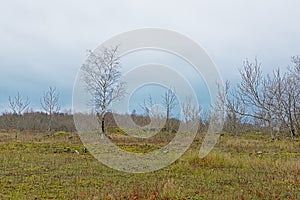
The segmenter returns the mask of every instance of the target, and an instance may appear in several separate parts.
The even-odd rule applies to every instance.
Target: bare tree
[[[13,123],[16,123],[16,126],[19,131],[22,131],[21,124],[23,120],[23,116],[22,116],[24,111],[27,110],[30,104],[30,101],[28,97],[24,98],[21,96],[19,92],[16,94],[18,95],[13,98],[9,96],[9,108],[11,109],[14,116],[13,117]],[[17,140],[18,134],[16,131],[15,137]]]
[[[125,95],[125,82],[120,81],[121,77],[121,73],[120,71],[121,67],[120,58],[117,53],[118,46],[114,46],[116,47],[102,48],[100,52],[96,52],[88,51],[88,57],[86,61],[82,66],[83,78],[84,82],[86,83],[87,89],[93,98],[91,103],[97,115],[98,120],[101,125],[102,132],[102,136],[105,135],[105,115],[108,109],[112,102],[119,100]]]
[[[273,99],[268,98],[267,86],[268,82],[263,78],[261,69],[261,65],[256,58],[254,62],[249,62],[247,59],[244,63],[244,67],[240,71],[241,78],[241,82],[238,84],[237,89],[233,93],[233,97],[238,104],[242,104],[243,109],[236,109],[231,102],[230,108],[232,112],[233,111],[238,114],[241,115],[261,120],[265,122],[267,127],[270,132],[271,137],[274,138],[273,132],[272,103]]]
[[[281,131],[286,131],[286,130],[289,126],[290,117],[289,111],[290,113],[290,100],[288,100],[290,84],[287,82],[287,78],[288,78],[286,73],[282,74],[281,73],[279,68],[275,70],[274,69],[273,76],[267,75],[264,82],[265,82],[264,86],[265,88],[264,90],[265,94],[266,102],[268,102],[268,107],[269,107],[272,114],[271,121],[272,119],[272,128],[277,131],[276,137],[279,137]]]
[[[13,114],[22,115],[25,110],[28,109],[28,108],[30,104],[29,98],[28,97],[24,98],[21,96],[19,92],[16,94],[18,95],[13,98],[9,96],[9,107],[12,111]]]
[[[299,102],[300,96],[300,56],[293,56],[292,59],[293,64],[294,62],[294,67],[288,71],[291,77],[293,83],[294,93],[292,98],[293,100],[293,112],[296,125],[295,123],[298,135],[300,134],[300,100]]]
[[[234,134],[234,135],[238,135],[239,131],[240,132],[246,131],[241,128],[242,125],[242,122],[245,117],[238,113],[245,113],[245,108],[241,103],[240,101],[236,101],[235,99],[231,99],[228,95],[227,97],[226,104],[226,114],[225,127],[226,131],[228,131]]]
[[[263,91],[266,104],[266,108],[272,113],[270,118],[272,129],[277,130],[277,137],[281,131],[290,132],[291,137],[295,137],[299,129],[299,112],[300,86],[299,81],[300,71],[296,61],[294,56],[292,60],[295,64],[294,68],[289,68],[288,72],[281,74],[279,68],[273,71],[273,76],[268,75],[264,80],[264,87]]]
[[[201,119],[200,117],[201,107],[199,106],[195,106],[198,105],[194,102],[193,102],[191,97],[186,97],[186,101],[182,103],[181,108],[183,115],[183,120],[186,126],[186,131],[192,130],[194,127],[198,127]]]
[[[237,89],[232,92],[231,98],[228,98],[228,102],[227,106],[229,111],[234,114],[252,118],[253,120],[258,121],[269,131],[272,138],[278,137],[281,132],[290,132],[292,137],[296,136],[299,131],[299,113],[300,103],[299,105],[300,93],[300,57],[292,57],[293,67],[289,68],[288,72],[282,74],[279,69],[274,70],[273,74],[269,74],[265,77],[262,77],[261,66],[256,60],[252,63],[248,61],[244,61],[244,68],[240,72],[242,80],[237,86]],[[276,131],[276,136],[274,133]]]
[[[149,117],[151,114],[151,109],[154,105],[153,99],[151,95],[149,94],[148,98],[146,99],[144,99],[143,104],[140,104],[140,108],[144,111],[145,115]]]
[[[220,132],[222,132],[225,119],[225,115],[227,99],[227,96],[229,88],[229,82],[227,81],[225,85],[225,88],[222,83],[216,82],[216,84],[218,89],[217,98],[212,102],[210,112],[210,122],[214,124],[214,134],[223,134]]]
[[[147,124],[146,127],[148,130],[153,131],[159,131],[162,129],[166,122],[166,114],[164,111],[164,110],[161,105],[156,103],[153,99],[151,95],[149,93],[148,99],[144,99],[143,104],[140,104],[140,108],[144,111],[145,114],[144,119],[145,122],[143,123],[146,124],[150,119],[150,123]]]
[[[54,87],[49,87],[49,90],[45,92],[41,100],[40,101],[42,107],[45,112],[47,113],[48,117],[48,131],[51,131],[52,129],[52,123],[54,115],[54,114],[59,112],[60,111],[59,98],[59,93],[56,92],[56,88]]]
[[[172,114],[173,114],[173,110],[176,108],[177,104],[175,91],[171,89],[168,89],[164,94],[162,97],[162,104],[166,110],[166,131],[168,131],[168,133],[171,129],[171,123],[170,119]]]
[[[300,58],[299,56],[295,56],[291,58],[294,65],[291,69],[290,67],[289,70],[285,75],[284,84],[284,101],[282,101],[282,106],[284,109],[286,114],[286,118],[288,122],[289,130],[290,132],[292,137],[296,136],[299,133],[300,129],[300,100],[299,102],[300,96]]]

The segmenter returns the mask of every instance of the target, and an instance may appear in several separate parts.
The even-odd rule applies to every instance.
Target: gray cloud
[[[78,70],[85,56],[86,49],[92,49],[111,36],[121,32],[143,27],[158,27],[170,29],[186,34],[204,47],[220,69],[224,79],[234,79],[238,77],[237,68],[241,66],[242,62],[246,57],[251,58],[257,57],[263,61],[264,70],[268,72],[277,67],[286,67],[289,63],[290,56],[300,54],[300,26],[297,26],[300,15],[299,11],[300,1],[294,0],[258,0],[246,1],[236,0],[176,1],[166,0],[162,1],[154,0],[142,1],[138,0],[88,1],[55,0],[51,1],[30,0],[26,1],[18,0],[2,2],[0,10],[0,91],[0,105],[6,105],[8,95],[13,95],[20,91],[31,98],[34,104],[38,105],[40,95],[50,84],[60,89],[66,107],[71,104],[72,85]]]

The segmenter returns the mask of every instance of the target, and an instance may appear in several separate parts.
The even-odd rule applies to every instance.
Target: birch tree
[[[121,81],[121,71],[120,73],[121,65],[120,58],[117,53],[118,49],[118,45],[113,47],[105,47],[101,49],[101,51],[96,52],[88,51],[88,57],[86,61],[81,68],[83,73],[83,79],[86,85],[88,91],[92,97],[91,105],[96,113],[98,121],[101,125],[102,136],[105,135],[105,114],[107,113],[108,109],[112,102],[119,100],[125,95],[125,83]]]

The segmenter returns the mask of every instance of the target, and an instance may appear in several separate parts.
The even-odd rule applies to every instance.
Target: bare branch
[[[25,98],[25,99],[21,96],[19,92],[16,94],[18,95],[13,98],[9,96],[9,107],[12,111],[13,113],[18,115],[22,115],[25,110],[28,109],[29,105],[30,105],[30,101],[28,97]]]
[[[49,90],[44,93],[43,97],[40,101],[41,105],[43,109],[47,114],[52,115],[55,113],[59,112],[60,108],[59,101],[59,93],[56,92],[56,88],[50,87],[49,86]]]

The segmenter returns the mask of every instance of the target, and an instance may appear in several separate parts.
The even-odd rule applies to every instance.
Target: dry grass
[[[88,153],[84,153],[82,144],[75,133],[58,133],[48,138],[45,134],[31,133],[20,134],[17,141],[12,133],[0,133],[0,199],[300,199],[300,153],[299,140],[286,140],[274,141],[255,135],[235,137],[226,135],[221,138],[218,144],[210,154],[202,160],[198,156],[198,151],[201,144],[202,136],[198,137],[189,150],[178,160],[170,166],[159,171],[145,174],[131,174],[115,171],[101,164]],[[169,140],[161,137],[155,143],[155,140],[145,146],[137,145],[137,141],[125,138],[129,144],[124,145],[124,136],[113,135],[113,140],[125,149],[132,151],[138,151],[145,152],[159,147]],[[76,155],[75,150],[81,153]]]

